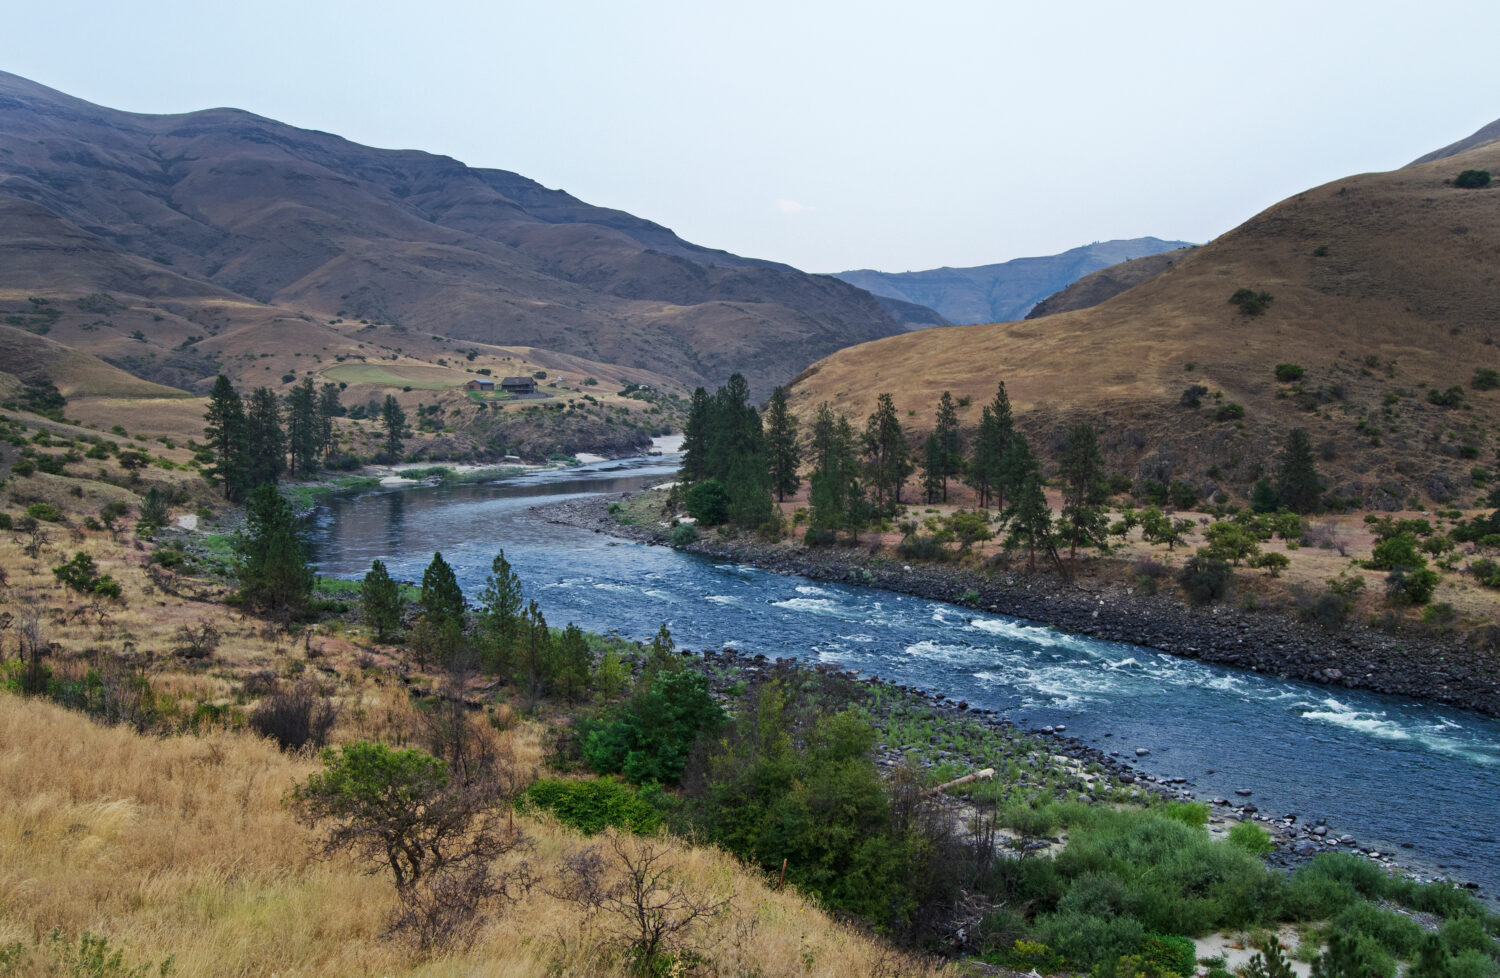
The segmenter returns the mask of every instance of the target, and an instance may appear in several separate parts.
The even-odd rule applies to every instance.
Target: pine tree
[[[708,461],[711,420],[711,402],[707,391],[701,386],[694,390],[691,398],[688,416],[684,425],[683,458],[681,472],[683,481],[690,484],[710,479]]]
[[[245,471],[245,487],[252,488],[278,481],[285,468],[286,441],[281,427],[279,404],[276,395],[268,387],[260,387],[252,391],[246,411],[246,431],[247,463]]]
[[[430,563],[424,572],[421,584],[421,595],[419,603],[424,616],[434,627],[440,628],[444,625],[455,622],[462,626],[465,609],[465,601],[453,571],[443,558],[440,552],[435,552]]]
[[[765,437],[772,491],[776,493],[778,502],[784,502],[787,495],[796,493],[801,481],[797,470],[801,462],[797,418],[789,411],[785,387],[777,386],[771,394],[765,418]]]
[[[1301,428],[1295,428],[1290,431],[1278,460],[1278,483],[1275,489],[1280,503],[1296,513],[1305,514],[1317,511],[1320,507],[1322,488],[1310,439],[1306,430]]]
[[[946,458],[939,435],[935,432],[928,435],[923,444],[922,483],[925,501],[930,504],[946,498]]]
[[[993,496],[997,509],[1003,509],[1011,489],[1007,485],[1004,460],[1006,450],[1015,431],[1012,413],[1004,383],[1000,381],[994,400],[982,410],[980,426],[976,433],[970,470],[970,482],[980,495],[980,506],[985,507]]]
[[[226,376],[220,373],[210,394],[206,421],[205,436],[213,454],[213,462],[206,474],[211,481],[221,484],[224,497],[231,501],[241,500],[247,488],[248,466],[247,422],[242,399]]]
[[[524,601],[520,579],[508,563],[502,550],[493,558],[491,571],[479,593],[478,625],[485,642],[483,653],[486,666],[491,672],[501,672],[506,669],[519,636],[524,608]]]
[[[378,559],[373,561],[371,567],[362,580],[361,591],[364,619],[375,631],[376,641],[385,641],[395,634],[400,625],[404,603],[401,598],[399,586],[390,576],[384,563]]]
[[[587,691],[590,677],[592,664],[588,642],[584,634],[575,624],[569,623],[555,642],[553,673],[554,682],[560,695],[570,701],[576,701]]]
[[[286,620],[299,615],[310,602],[314,574],[307,561],[302,537],[291,506],[270,483],[263,483],[250,494],[246,510],[246,528],[236,539],[237,567],[241,598],[250,606]]]
[[[1033,572],[1036,568],[1036,553],[1039,548],[1055,557],[1055,539],[1050,508],[1047,503],[1041,482],[1040,473],[1034,468],[1025,477],[1004,516],[1009,532],[1005,542],[1006,547],[1025,546],[1028,552],[1028,566]]]
[[[342,416],[346,413],[340,401],[340,388],[336,383],[324,383],[320,391],[317,408],[318,430],[318,451],[325,460],[333,451],[335,429],[333,423],[333,418]]]
[[[388,394],[384,400],[381,411],[381,420],[385,433],[384,454],[391,464],[401,460],[406,417],[394,395]]]
[[[854,457],[852,429],[846,417],[834,415],[826,401],[818,408],[811,435],[812,469],[809,479],[810,533],[836,533],[841,530],[856,530],[859,521],[862,495],[858,477],[858,466]]]
[[[947,479],[961,472],[963,460],[959,423],[954,402],[949,391],[944,391],[940,398],[933,435],[936,441],[935,450],[931,460],[937,464],[936,473],[940,481],[942,502],[947,502]]]
[[[880,516],[892,516],[900,504],[900,492],[902,486],[913,470],[909,449],[891,395],[884,392],[878,396],[876,408],[868,418],[862,442],[867,482],[874,497],[874,504]]]
[[[1063,538],[1070,544],[1070,567],[1075,558],[1078,545],[1105,547],[1107,485],[1103,459],[1094,427],[1083,422],[1070,429],[1060,460],[1060,471],[1064,484],[1064,503],[1060,523]]]
[[[320,437],[320,425],[318,415],[318,398],[312,376],[308,375],[293,388],[286,401],[286,428],[290,462],[290,472],[293,478],[309,478],[317,471]]]
[[[748,402],[749,390],[744,377],[736,372],[715,394],[711,405],[708,450],[708,477],[719,479],[724,485],[728,522],[743,528],[755,527],[769,520],[774,509],[770,491],[770,481],[760,415]]]
[[[551,679],[552,655],[552,645],[547,624],[535,600],[529,603],[522,620],[521,641],[518,649],[520,677],[524,684],[529,707],[533,710],[542,697]]]

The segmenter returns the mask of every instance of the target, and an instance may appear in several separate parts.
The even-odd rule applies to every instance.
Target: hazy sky
[[[524,174],[552,187],[665,224],[692,241],[822,272],[870,266],[887,271],[980,264],[1054,252],[1095,240],[1143,235],[1205,241],[1294,192],[1352,173],[1394,168],[1500,117],[1500,89],[1495,72],[1500,4],[1137,2],[752,2],[419,2],[182,2],[50,2],[9,5],[0,67],[91,101],[133,111],[172,112],[227,105],[378,146],[421,149]]]

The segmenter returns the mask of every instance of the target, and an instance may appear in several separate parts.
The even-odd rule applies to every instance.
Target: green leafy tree
[[[876,511],[882,516],[891,516],[900,504],[900,489],[913,470],[907,442],[890,393],[883,393],[878,396],[876,408],[868,418],[862,440],[866,482],[872,495]]]
[[[285,469],[286,442],[280,420],[281,414],[276,394],[267,387],[259,387],[252,391],[246,410],[247,469],[244,483],[249,490],[264,484],[277,482]]]
[[[121,593],[121,586],[109,575],[101,575],[92,557],[84,552],[77,552],[71,560],[53,568],[54,576],[68,588],[82,595],[112,598],[118,598]]]
[[[366,622],[375,629],[377,641],[386,641],[396,633],[400,627],[404,606],[399,586],[390,576],[385,564],[378,559],[373,561],[370,569],[361,581],[361,592],[363,612]]]
[[[801,460],[800,446],[798,440],[799,421],[789,409],[785,387],[777,386],[773,391],[769,400],[765,420],[765,437],[772,489],[776,494],[778,502],[784,501],[787,495],[796,493],[801,483],[798,471]]]
[[[436,628],[448,623],[456,623],[462,628],[465,611],[465,600],[452,569],[443,558],[440,552],[435,552],[431,561],[424,571],[421,584],[421,594],[419,604],[424,617]]]
[[[1461,172],[1452,182],[1455,187],[1467,189],[1480,189],[1488,186],[1491,181],[1491,174],[1490,170],[1469,169]]]
[[[1278,483],[1276,489],[1279,502],[1295,513],[1304,514],[1315,512],[1320,508],[1322,490],[1311,442],[1306,429],[1294,428],[1289,433],[1278,459]]]
[[[1226,560],[1236,566],[1243,560],[1257,556],[1260,552],[1260,539],[1246,527],[1238,523],[1230,521],[1219,521],[1207,527],[1204,534],[1207,545],[1202,551],[1208,555],[1221,560]]]
[[[1060,460],[1060,472],[1064,485],[1064,504],[1059,525],[1062,537],[1069,545],[1070,565],[1080,545],[1106,547],[1107,516],[1105,506],[1108,496],[1108,482],[1096,432],[1092,426],[1085,423],[1074,426],[1069,432]]]
[[[394,395],[387,394],[381,407],[381,423],[385,433],[384,454],[390,463],[397,462],[401,459],[405,429],[406,417]]]
[[[242,399],[226,376],[220,373],[209,396],[205,435],[214,459],[205,474],[211,481],[220,485],[225,499],[239,502],[247,488],[249,461],[247,420]]]
[[[247,502],[245,530],[236,537],[237,567],[241,598],[250,606],[286,619],[302,614],[310,602],[314,576],[306,557],[303,539],[291,507],[271,483],[264,483],[252,491]]]
[[[608,712],[602,720],[586,725],[582,733],[584,758],[591,768],[602,774],[618,773],[635,784],[647,782],[674,783],[679,780],[698,736],[716,730],[725,720],[723,711],[711,697],[707,677],[695,672],[683,670],[659,672],[646,688],[638,692],[629,702]]]

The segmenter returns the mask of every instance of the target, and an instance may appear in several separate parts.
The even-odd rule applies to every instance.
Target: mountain
[[[1408,165],[1413,166],[1448,158],[1469,150],[1500,140],[1500,119],[1482,127],[1470,136],[1420,157]]]
[[[1450,180],[1464,169],[1500,170],[1500,142],[1489,142],[1447,157],[1385,173],[1355,175],[1293,196],[1182,258],[1164,272],[1096,306],[1032,321],[946,328],[909,333],[847,349],[813,365],[792,385],[792,403],[805,416],[823,400],[860,421],[872,410],[877,394],[888,391],[915,429],[930,428],[935,402],[943,389],[969,401],[960,415],[971,426],[1001,380],[1040,453],[1055,456],[1061,431],[1075,420],[1097,425],[1112,469],[1138,478],[1188,480],[1211,494],[1223,489],[1240,498],[1257,478],[1268,476],[1290,428],[1309,430],[1329,492],[1379,508],[1397,508],[1413,501],[1472,503],[1488,490],[1500,427],[1500,394],[1493,371],[1500,371],[1500,186],[1460,190]],[[1230,300],[1240,288],[1272,297],[1262,314],[1248,315]],[[1301,379],[1279,381],[1277,364],[1301,366]],[[1201,387],[1198,408],[1184,394]]]
[[[182,342],[272,320],[365,320],[459,341],[530,346],[653,371],[686,384],[717,384],[739,369],[762,394],[808,361],[850,344],[900,332],[902,327],[876,298],[837,279],[691,244],[661,226],[618,210],[595,206],[511,172],[469,167],[453,159],[416,151],[376,149],[225,107],[177,115],[144,115],[103,108],[0,72],[0,255],[0,297],[107,295],[123,312],[172,301],[174,309],[129,317],[153,350]],[[82,337],[101,350],[120,345],[117,334]]]
[[[1192,252],[1196,246],[1183,248],[1129,260],[1092,272],[1036,304],[1023,318],[1030,320],[1062,312],[1086,308],[1096,305],[1161,273]]]
[[[866,269],[838,272],[835,277],[876,294],[929,307],[953,323],[969,324],[1021,319],[1035,304],[1090,273],[1128,259],[1184,247],[1190,243],[1147,237],[1094,243],[1051,256],[1021,258],[1002,263],[966,268],[944,268],[895,274]]]

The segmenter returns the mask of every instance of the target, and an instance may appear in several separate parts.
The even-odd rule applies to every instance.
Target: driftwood
[[[995,772],[993,768],[986,768],[981,770],[945,783],[929,789],[928,794],[935,795],[953,787],[979,780],[988,780],[994,778]]]

